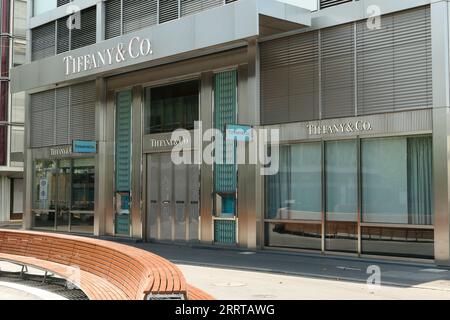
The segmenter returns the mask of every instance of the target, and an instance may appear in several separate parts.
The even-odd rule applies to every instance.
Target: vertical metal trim
[[[319,101],[319,118],[321,121],[323,113],[322,106],[322,54],[321,49],[322,51],[321,40],[321,31],[319,28],[318,33],[318,79],[319,85],[318,89]]]
[[[57,105],[56,107],[57,101],[57,93],[58,89],[55,89],[54,92],[54,97],[53,114],[53,145],[56,145],[56,121],[57,123],[56,115]]]
[[[157,0],[157,8],[156,13],[157,17],[156,18],[157,24],[160,24],[160,0]]]
[[[121,9],[120,26],[120,35],[123,35],[124,33],[124,3],[123,1],[125,0],[121,0]]]
[[[357,23],[353,21],[354,37],[354,102],[355,116],[358,116],[358,75],[357,56]]]
[[[325,239],[326,231],[326,181],[326,153],[325,142],[322,138],[321,143],[321,157],[322,171],[321,176],[322,174],[322,229],[321,246],[321,250],[323,254],[326,250],[326,243]]]
[[[362,160],[361,155],[362,157],[361,148],[361,139],[358,135],[356,142],[357,140],[357,194],[358,192],[357,199],[357,224],[358,242],[358,246],[357,251],[358,255],[362,255],[362,234],[361,230],[362,214],[362,170],[361,166]]]
[[[68,206],[69,210],[68,215],[69,213],[69,217],[68,224],[69,222],[68,228],[68,232],[71,233],[72,225],[71,226],[72,209],[72,205],[73,179],[74,160],[75,159],[70,159],[70,166],[69,181],[71,189],[71,191],[69,194],[69,202]]]

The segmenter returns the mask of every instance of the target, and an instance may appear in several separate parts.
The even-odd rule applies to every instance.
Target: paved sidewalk
[[[381,260],[373,260],[309,254],[283,253],[269,251],[249,252],[234,250],[159,244],[140,243],[135,245],[166,258],[179,265],[185,272],[188,277],[192,277],[192,284],[212,293],[221,291],[211,290],[211,284],[220,282],[229,278],[228,282],[235,282],[233,275],[241,279],[252,279],[254,286],[259,281],[263,284],[283,277],[288,277],[284,283],[293,283],[292,279],[298,279],[310,292],[314,292],[314,284],[321,288],[325,299],[329,296],[326,291],[331,288],[335,298],[347,299],[347,297],[364,299],[375,296],[373,294],[367,295],[367,279],[371,275],[367,273],[369,266],[376,266],[380,268],[382,286],[391,288],[396,292],[390,291],[378,297],[395,299],[403,297],[411,299],[415,296],[423,298],[430,296],[435,298],[450,299],[450,270],[442,267],[437,267],[430,263],[404,263]],[[256,295],[272,295],[272,286],[267,286],[267,290]],[[348,285],[342,288],[344,295],[337,295],[338,289],[344,282]],[[361,295],[353,294],[361,290],[365,293]],[[302,298],[294,293],[291,298]],[[313,295],[315,299],[321,295]],[[256,274],[264,275],[257,278]],[[233,272],[242,272],[237,274]]]
[[[312,278],[301,276],[291,276],[249,271],[231,270],[227,269],[178,265],[188,282],[207,292],[219,300],[337,300],[418,300],[450,300],[450,291],[423,289],[415,287],[369,286],[363,283]]]

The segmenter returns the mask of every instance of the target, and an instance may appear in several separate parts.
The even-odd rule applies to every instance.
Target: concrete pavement
[[[378,259],[364,259],[336,256],[325,256],[310,254],[284,253],[268,251],[251,252],[203,247],[141,243],[136,245],[166,258],[179,265],[190,282],[220,299],[256,299],[260,298],[281,299],[450,299],[450,269],[437,267],[430,263],[406,263],[394,262]],[[367,287],[367,280],[373,273],[367,273],[375,267],[380,273],[381,287]]]

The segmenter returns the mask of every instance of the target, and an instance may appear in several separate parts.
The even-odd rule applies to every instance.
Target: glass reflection
[[[432,259],[434,256],[434,230],[430,229],[391,228],[381,227],[362,227],[362,247],[363,253],[388,256],[391,255],[396,256],[425,258]]]
[[[267,223],[265,232],[266,246],[280,247],[293,248],[306,249],[321,250],[321,224],[280,223]]]

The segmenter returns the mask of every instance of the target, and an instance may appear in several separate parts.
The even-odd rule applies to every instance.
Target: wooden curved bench
[[[5,230],[0,230],[0,260],[33,267],[59,275],[80,288],[91,300],[143,300],[176,298],[197,300],[204,299],[212,299],[212,297],[202,291],[187,285],[184,277],[177,267],[165,259],[149,252],[136,248],[112,242],[89,238],[58,234],[37,232]]]

